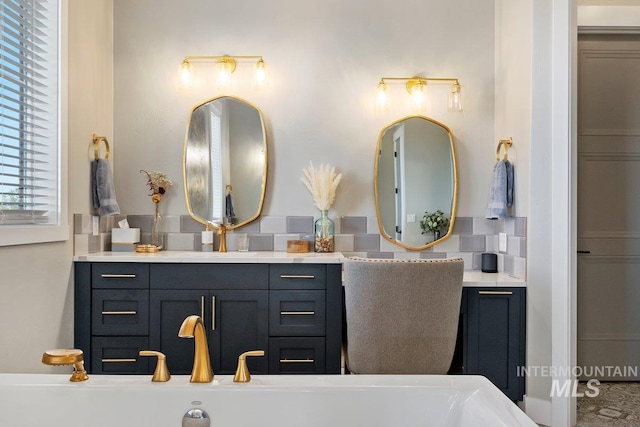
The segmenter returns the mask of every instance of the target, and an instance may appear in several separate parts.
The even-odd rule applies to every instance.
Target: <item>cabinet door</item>
[[[191,374],[195,345],[193,339],[183,338],[178,338],[178,332],[182,323],[187,316],[195,314],[202,316],[206,323],[205,315],[208,311],[206,305],[208,301],[208,291],[196,290],[151,290],[150,295],[150,310],[149,343],[151,349],[163,352],[167,357],[167,364],[171,374]],[[211,352],[211,343],[209,346]]]
[[[468,295],[467,341],[466,352],[467,366],[466,373],[486,376],[512,400],[522,400],[524,378],[518,376],[518,366],[524,365],[524,325],[525,297],[523,289],[513,288],[481,289],[468,289]]]
[[[238,357],[241,353],[252,350],[265,350],[265,357],[247,357],[247,363],[251,374],[268,374],[268,290],[219,290],[212,291],[209,299],[211,302],[213,323],[209,323],[209,344],[212,357],[212,366],[215,373],[226,374],[234,374],[237,366]]]

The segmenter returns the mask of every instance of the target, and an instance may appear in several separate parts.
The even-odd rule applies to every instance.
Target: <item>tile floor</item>
[[[611,426],[630,427],[640,427],[640,382],[602,382],[598,388],[600,392],[598,396],[594,397],[582,397],[577,399],[577,427],[607,427]],[[586,383],[580,383],[578,388],[579,392],[589,391],[586,387]]]
[[[576,427],[640,427],[640,382],[602,382],[598,388],[600,392],[597,397],[589,397],[585,396],[577,399],[577,423]],[[592,391],[586,387],[586,383],[579,383],[578,392],[583,393]],[[540,427],[546,427],[546,426],[539,424]]]

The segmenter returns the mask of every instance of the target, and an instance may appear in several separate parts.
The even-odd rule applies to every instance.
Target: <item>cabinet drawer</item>
[[[268,289],[268,265],[254,264],[155,264],[150,267],[151,288],[172,290],[181,289],[203,289],[212,290],[223,289],[246,290]]]
[[[325,373],[325,338],[271,338],[269,341],[269,374],[318,374]]]
[[[145,374],[149,373],[149,358],[139,356],[139,351],[149,349],[148,344],[148,339],[145,337],[93,337],[91,347],[91,373],[100,374]]]
[[[275,290],[270,292],[269,301],[269,332],[270,336],[325,336],[326,313],[325,304],[325,291],[319,290],[295,290],[289,291]]]
[[[324,265],[288,264],[270,265],[269,281],[271,289],[326,289],[326,268]]]
[[[97,288],[114,289],[147,289],[149,286],[149,265],[138,263],[94,263],[92,266],[92,286],[95,290]]]
[[[103,290],[101,289],[92,291],[92,335],[148,335],[149,327],[149,290]]]

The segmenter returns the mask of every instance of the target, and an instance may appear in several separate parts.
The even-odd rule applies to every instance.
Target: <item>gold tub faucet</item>
[[[166,355],[160,352],[156,351],[147,350],[143,350],[139,352],[139,356],[146,356],[157,357],[157,361],[156,368],[152,377],[152,382],[165,382],[169,381],[171,377],[167,366],[166,359]]]
[[[49,350],[42,354],[42,363],[53,366],[74,365],[74,371],[70,379],[73,382],[79,382],[87,380],[89,378],[84,368],[83,353],[81,349],[56,349],[52,350]]]
[[[213,380],[214,374],[211,365],[207,341],[204,324],[202,318],[197,315],[189,315],[183,322],[177,335],[182,338],[194,338],[195,343],[194,360],[190,382],[197,383],[207,383]]]
[[[246,357],[251,356],[264,356],[264,351],[260,350],[256,350],[252,351],[249,351],[241,354],[238,359],[238,364],[236,372],[233,381],[236,382],[250,382],[251,377],[246,361]]]

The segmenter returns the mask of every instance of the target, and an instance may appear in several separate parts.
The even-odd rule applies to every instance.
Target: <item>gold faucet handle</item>
[[[83,352],[79,349],[56,349],[43,352],[42,363],[48,365],[55,366],[74,365],[74,371],[70,379],[73,382],[78,382],[87,380],[88,376],[84,368]]]
[[[139,352],[139,356],[148,356],[157,357],[157,364],[152,378],[152,382],[166,382],[170,380],[170,374],[166,362],[166,357],[162,352],[148,350],[144,350]]]
[[[248,382],[252,379],[246,363],[246,357],[251,356],[264,356],[264,350],[255,350],[253,351],[249,351],[241,354],[238,359],[238,364],[236,372],[234,378],[233,382]]]

